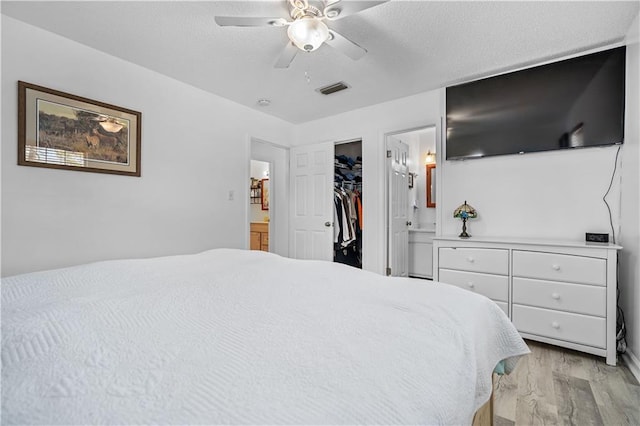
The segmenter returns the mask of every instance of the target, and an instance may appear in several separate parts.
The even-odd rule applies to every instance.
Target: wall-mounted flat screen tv
[[[600,146],[623,143],[625,90],[625,68],[626,46],[612,49],[453,86],[446,88],[446,158],[450,160],[596,146]]]

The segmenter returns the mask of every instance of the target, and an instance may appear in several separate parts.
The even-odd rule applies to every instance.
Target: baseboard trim
[[[631,372],[636,378],[640,383],[640,360],[631,352],[627,348],[627,350],[622,356],[624,359],[625,363],[628,367]]]

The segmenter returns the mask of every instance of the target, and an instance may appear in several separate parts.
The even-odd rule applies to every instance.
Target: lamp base
[[[460,235],[459,234],[459,238],[469,238],[472,236],[468,234],[466,228],[466,221],[467,219],[463,217],[463,222],[462,231]]]

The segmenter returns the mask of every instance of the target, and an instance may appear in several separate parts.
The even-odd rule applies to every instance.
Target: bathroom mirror
[[[436,168],[436,164],[426,164],[426,207],[431,208],[436,208],[436,186],[435,182],[436,174],[435,175]]]

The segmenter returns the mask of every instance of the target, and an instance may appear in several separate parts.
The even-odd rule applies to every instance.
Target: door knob
[[[412,224],[412,222],[411,221],[407,221],[406,224],[407,226],[411,226]]]
[[[332,222],[327,221],[327,222],[324,223],[325,227],[330,227],[332,226]]]

